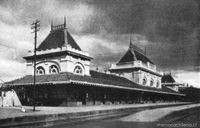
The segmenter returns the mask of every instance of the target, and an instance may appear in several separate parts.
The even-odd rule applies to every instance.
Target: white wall
[[[65,56],[55,58],[51,58],[40,60],[39,59],[36,63],[36,68],[40,66],[44,68],[45,70],[45,74],[49,74],[49,67],[52,65],[57,65],[58,68],[59,66],[59,72],[69,72],[73,73],[74,69],[74,67],[78,64],[82,65],[84,72],[83,70],[84,74],[82,75],[90,75],[90,61],[86,60],[83,60],[79,58],[75,58],[71,56],[67,55]],[[27,62],[27,75],[33,75],[34,71],[33,66],[33,62],[29,61],[31,62]]]
[[[157,76],[153,74],[140,70],[136,71],[134,71],[130,72],[132,71],[122,73],[121,77],[122,76],[132,81],[144,86],[150,86],[150,82],[152,78],[154,82],[154,83],[152,87],[156,87],[157,82],[159,82],[159,87],[157,88],[161,88],[161,77],[159,76]],[[145,77],[147,78],[147,82],[146,85],[143,85],[143,78]]]
[[[21,106],[21,103],[15,91],[13,90],[9,91],[6,91],[2,92],[0,103],[1,106],[8,106],[6,107],[15,106]]]

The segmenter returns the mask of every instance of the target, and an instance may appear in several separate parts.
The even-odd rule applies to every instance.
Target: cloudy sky
[[[67,20],[67,25],[69,30],[83,50],[89,52],[94,58],[92,65],[93,68],[98,66],[102,68],[108,68],[111,63],[116,63],[128,48],[130,37],[132,34],[132,42],[143,49],[146,47],[148,57],[152,59],[157,66],[164,72],[172,72],[176,80],[180,82],[186,82],[194,86],[200,87],[200,56],[199,52],[200,44],[199,40],[200,38],[200,2],[196,0],[114,0],[34,0],[0,0],[0,7],[0,78],[5,81],[25,75],[25,62],[22,57],[26,55],[27,51],[33,49],[33,36],[31,33],[30,25],[34,20],[39,19],[41,23],[41,27],[38,36],[38,46],[50,30],[50,22],[53,18],[54,24],[59,24],[63,23],[63,17],[66,16]]]

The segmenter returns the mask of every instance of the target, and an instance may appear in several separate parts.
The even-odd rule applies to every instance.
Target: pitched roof
[[[120,64],[129,62],[136,61],[137,60],[134,54],[134,52],[133,54],[131,50],[128,50],[125,54],[119,61],[117,64]]]
[[[61,29],[51,30],[51,31],[45,39],[38,47],[37,49],[38,51],[50,49],[60,48],[68,44],[73,48],[76,49],[81,50],[81,49],[75,41],[71,35],[67,30],[66,28],[59,28]]]
[[[172,90],[167,90],[164,88],[161,89],[150,87],[139,85],[123,77],[113,75],[109,74],[102,73],[94,71],[90,71],[91,76],[86,76],[76,75],[72,73],[68,73],[68,72],[56,74],[48,75],[42,75],[36,76],[36,83],[37,85],[50,84],[66,84],[71,83],[84,84],[88,85],[105,87],[116,88],[127,89],[132,90],[149,92],[160,93],[170,94],[177,95],[182,95]],[[24,86],[33,85],[33,76],[29,75],[25,76],[25,77],[8,82],[3,85],[3,88],[8,88],[14,86],[20,85]]]
[[[129,48],[128,50],[125,54],[119,61],[117,64],[118,65],[134,61],[139,60],[145,63],[149,62],[153,64],[154,64],[145,54],[143,51],[144,50],[142,50],[131,43],[130,44]]]
[[[171,74],[164,74],[161,80],[163,84],[164,83],[172,83],[176,82],[172,76]]]

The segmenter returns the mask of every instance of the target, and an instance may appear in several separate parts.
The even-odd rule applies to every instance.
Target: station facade
[[[53,26],[55,25],[51,24],[51,29],[48,35],[41,44],[37,47],[36,64],[36,84],[35,89],[37,105],[52,106],[68,106],[91,105],[110,104],[139,103],[156,102],[181,101],[184,95],[167,87],[161,85],[162,72],[157,69],[155,64],[145,55],[143,51],[130,42],[130,46],[125,54],[118,63],[112,65],[107,73],[91,70],[90,65],[92,57],[81,49],[78,44],[73,38],[71,34],[66,27],[66,23],[64,20],[64,24]],[[2,87],[7,90],[11,89],[15,90],[20,100],[23,105],[32,105],[34,96],[33,90],[34,86],[33,82],[34,76],[33,77],[34,69],[34,57],[33,52],[29,52],[27,56],[24,57],[27,63],[27,75],[21,78],[5,83]]]

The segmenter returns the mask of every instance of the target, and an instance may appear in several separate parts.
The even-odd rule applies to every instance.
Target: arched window
[[[51,74],[55,74],[59,73],[58,67],[55,65],[51,65],[49,68],[49,73]]]
[[[79,74],[83,74],[83,70],[81,66],[80,65],[76,65],[78,66],[75,66],[74,71],[74,73]]]
[[[147,81],[147,78],[145,76],[143,79],[143,85],[146,85]]]
[[[151,79],[150,84],[151,88],[154,84],[154,80],[152,79]]]
[[[156,87],[158,88],[160,86],[160,82],[158,81],[157,80]]]
[[[37,66],[36,73],[38,75],[44,75],[45,73],[45,71],[43,67],[39,66],[38,68]]]

